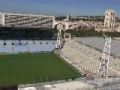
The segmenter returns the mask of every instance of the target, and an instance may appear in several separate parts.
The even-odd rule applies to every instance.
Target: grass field
[[[77,70],[76,70],[70,65],[54,54],[48,53],[42,53],[40,54],[26,54],[8,55],[0,55],[0,85],[13,84],[30,84],[34,83],[47,81],[58,80],[69,78],[74,78],[79,77],[79,74]]]

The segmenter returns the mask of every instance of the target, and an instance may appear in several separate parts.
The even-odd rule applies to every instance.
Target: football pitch
[[[42,82],[52,81],[56,80],[60,80],[72,78],[76,78],[80,76],[79,75],[78,71],[59,57],[54,54],[50,53],[41,53],[39,54],[22,54],[4,55],[0,55],[0,85],[15,84],[30,84]]]

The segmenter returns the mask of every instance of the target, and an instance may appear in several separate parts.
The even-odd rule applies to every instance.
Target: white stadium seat
[[[67,62],[71,64],[75,67],[81,72],[90,72],[94,74],[97,74],[100,64],[100,59],[102,55],[102,53],[100,52],[103,50],[104,44],[104,39],[102,38],[98,38],[98,40],[95,38],[84,38],[80,39],[81,38],[74,40],[74,39],[70,41],[65,43],[64,46],[61,51],[61,57],[65,59]],[[109,76],[111,76],[120,77],[120,60],[119,58],[115,58],[112,56],[110,56],[109,64],[108,75]],[[113,44],[111,44],[115,46],[117,45]],[[101,51],[97,51],[100,49]],[[98,50],[95,49],[98,48]],[[117,41],[112,41],[115,42]],[[99,46],[100,45],[102,46]]]
[[[44,40],[46,41],[42,40],[33,40],[35,41],[31,40],[9,40],[3,41],[5,40],[0,40],[0,53],[17,53],[21,52],[19,53],[32,52],[37,52],[35,53],[44,52],[49,52],[53,51],[56,47],[56,45],[57,41],[55,40]],[[6,45],[4,45],[5,42]]]

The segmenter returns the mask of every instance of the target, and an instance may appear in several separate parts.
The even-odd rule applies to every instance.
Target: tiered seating
[[[56,41],[52,41],[50,42],[46,40],[47,41],[42,41],[42,45],[45,52],[50,52],[54,50],[56,46]]]
[[[72,41],[66,42],[66,43],[61,51],[61,57],[62,57],[68,62],[74,66],[81,72],[89,72],[87,71],[94,73],[92,74],[97,74],[100,64],[100,59],[102,55],[102,53],[101,52],[96,50],[92,48],[79,43],[74,40],[70,40]],[[119,77],[120,75],[120,59],[116,58],[115,58],[112,56],[110,56],[109,64],[108,75],[109,76],[114,76]]]
[[[14,52],[28,52],[28,49],[26,43],[20,43],[22,44],[16,43],[14,43]]]
[[[12,51],[12,46],[11,42],[7,42],[5,46],[4,44],[4,41],[0,41],[0,52],[3,53],[11,53]]]
[[[91,58],[90,58],[82,53],[80,53],[80,52],[76,50],[71,48],[72,47],[65,46],[62,50],[63,55],[65,55],[68,59],[69,57],[69,62],[71,62],[78,70],[83,71],[89,71],[94,73],[95,75],[97,72],[99,63]]]
[[[26,41],[20,41],[21,44],[20,47],[23,52],[29,52]]]
[[[0,41],[0,52],[2,52],[3,54],[4,50],[3,45],[3,41]]]
[[[86,45],[92,48],[94,48],[101,51],[103,50],[105,43],[105,42],[104,38],[98,37],[86,37],[84,38],[77,38],[76,41],[84,45]],[[112,40],[111,45],[111,55],[113,55],[115,57],[120,57],[120,41],[114,40]]]
[[[8,44],[7,42],[5,46],[3,46],[5,52],[10,52],[11,54],[12,50],[12,44],[8,42]]]
[[[55,49],[57,42],[53,41],[51,42],[49,42],[49,46],[48,51],[53,51]]]
[[[0,53],[15,53],[22,52],[20,53],[29,52],[38,52],[36,53],[41,52],[49,52],[53,51],[56,47],[56,41],[54,40],[45,40],[47,41],[39,40],[33,40],[35,41],[31,40],[9,40],[3,41],[5,40],[0,40]],[[5,42],[6,45],[4,45]]]
[[[49,47],[50,49],[49,42],[47,41],[43,41],[42,44],[44,46],[44,50],[45,52],[49,52]]]
[[[30,52],[38,52],[38,48],[37,50],[35,43],[32,41],[28,41],[28,45],[29,45]]]
[[[38,42],[40,41],[35,41],[36,47],[38,50],[39,51],[44,51],[42,43]]]

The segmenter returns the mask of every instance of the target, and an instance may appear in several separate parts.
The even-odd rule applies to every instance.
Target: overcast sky
[[[116,11],[118,17],[120,17],[120,0],[0,0],[0,12],[5,12],[22,13],[27,13],[36,14],[53,15],[69,15],[67,14],[74,15],[89,15],[87,14],[96,15],[104,15],[106,9],[112,9]]]

